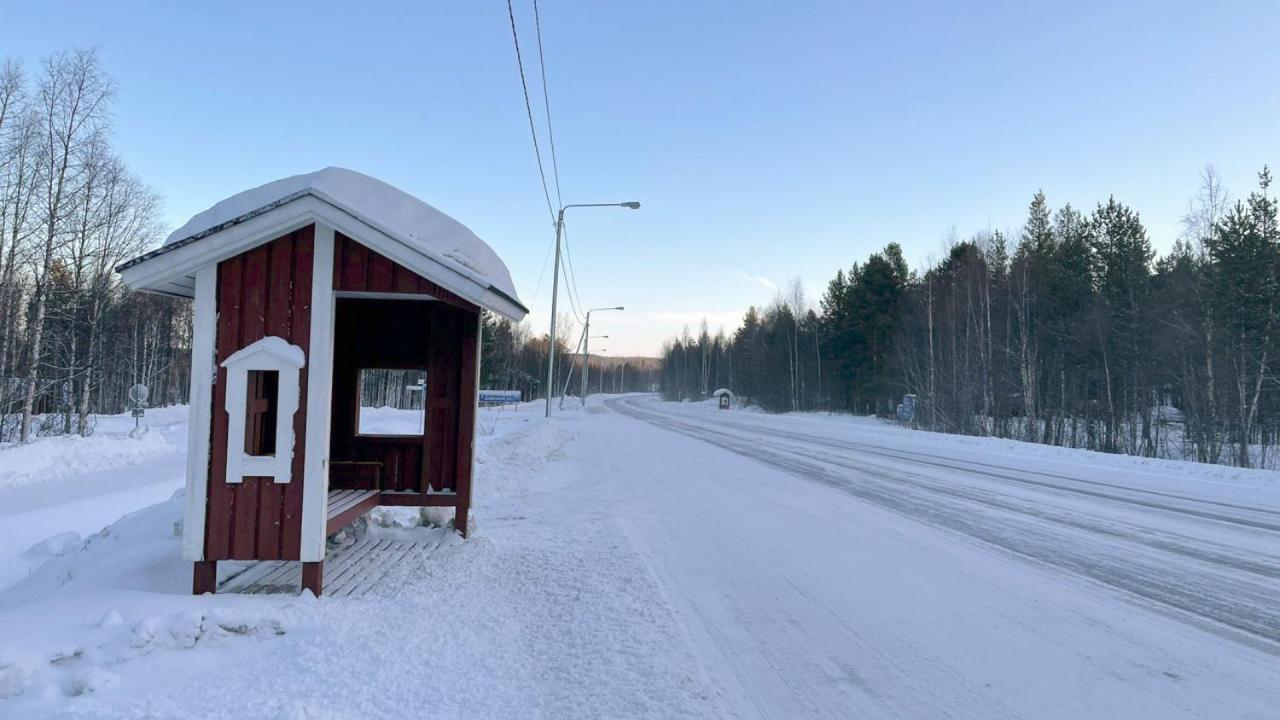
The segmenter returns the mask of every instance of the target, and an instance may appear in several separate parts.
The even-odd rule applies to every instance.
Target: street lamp
[[[547,379],[548,394],[546,398],[545,416],[549,418],[551,409],[551,396],[554,386],[555,349],[556,333],[556,320],[558,293],[558,282],[560,273],[561,241],[565,210],[577,207],[622,207],[638,211],[640,203],[636,201],[630,201],[619,203],[597,203],[573,204],[562,206],[558,211],[556,222],[555,255],[549,337]]]
[[[605,373],[602,368],[600,375],[600,379],[598,385],[598,392],[603,393],[603,378],[605,377]],[[598,354],[604,355],[608,353],[607,348],[602,348],[596,352],[600,353]]]
[[[584,362],[581,384],[581,403],[584,408],[589,387],[588,383],[589,353],[589,338],[591,313],[603,311],[621,311],[625,309],[622,305],[621,306],[609,307],[595,308],[587,311],[584,332],[584,346],[583,350]]]

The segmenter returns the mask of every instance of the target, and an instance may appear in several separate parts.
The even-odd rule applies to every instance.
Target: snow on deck
[[[359,597],[386,590],[383,584],[388,575],[399,565],[412,562],[419,565],[430,560],[431,553],[453,539],[453,532],[443,528],[429,537],[397,540],[370,533],[346,545],[330,549],[325,560],[323,597]],[[299,562],[265,561],[253,564],[239,574],[225,580],[219,586],[218,593],[259,594],[298,594],[301,582],[302,566]]]

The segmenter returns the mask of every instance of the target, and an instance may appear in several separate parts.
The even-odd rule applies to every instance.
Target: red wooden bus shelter
[[[351,170],[331,168],[283,179],[233,196],[195,216],[157,249],[118,268],[130,288],[194,299],[189,450],[182,555],[194,563],[194,593],[215,591],[218,560],[301,560],[303,587],[320,596],[327,537],[378,505],[454,507],[454,526],[465,535],[470,504],[482,309],[516,321],[526,316],[504,264],[490,248],[462,224],[395,187]]]

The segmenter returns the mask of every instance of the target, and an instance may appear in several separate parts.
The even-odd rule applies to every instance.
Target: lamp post
[[[603,394],[603,379],[605,375],[603,368],[600,374],[600,379],[598,383],[598,392]],[[608,353],[607,348],[602,348],[596,352],[600,353],[598,354],[604,355]]]
[[[607,311],[621,311],[626,309],[622,306],[611,307],[595,308],[587,311],[584,332],[584,347],[583,351],[584,359],[584,366],[581,383],[581,404],[585,409],[586,397],[588,392],[589,344],[590,320],[592,312]]]
[[[547,379],[546,385],[548,394],[546,398],[545,417],[549,418],[551,410],[551,396],[553,392],[554,384],[555,352],[558,288],[558,281],[560,272],[561,242],[565,210],[577,207],[623,207],[635,210],[640,209],[640,203],[636,201],[630,201],[619,203],[597,203],[573,204],[562,206],[559,210],[556,221],[555,254],[549,337]]]

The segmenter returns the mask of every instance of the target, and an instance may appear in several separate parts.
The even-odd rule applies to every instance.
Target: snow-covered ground
[[[19,480],[0,485],[0,718],[264,717],[275,718],[464,717],[665,717],[1274,718],[1280,700],[1280,493],[1275,474],[1098,455],[993,440],[926,434],[853,417],[761,415],[631,396],[599,399],[545,422],[538,403],[481,411],[473,537],[465,542],[442,527],[418,527],[412,511],[381,509],[366,532],[433,541],[436,550],[401,564],[372,594],[359,598],[189,596],[190,565],[179,561],[174,524],[179,518],[184,429],[178,412],[152,427],[164,451],[89,448],[110,438],[126,444],[124,419],[105,419],[92,442],[37,442],[60,455],[99,454],[107,468],[77,457],[51,462],[31,448],[0,448],[0,470]]]
[[[361,406],[358,411],[358,432],[367,435],[422,435],[426,413],[421,409],[400,409],[389,407],[373,407]]]
[[[136,424],[130,415],[99,416],[93,435],[85,439],[77,436],[39,438],[27,445],[8,444],[0,447],[0,591],[49,557],[49,553],[76,541],[79,536],[93,534],[127,513],[166,499],[184,483],[187,407],[149,409],[144,419],[147,432],[136,439],[128,436]],[[37,545],[57,534],[56,542]]]
[[[181,518],[181,499],[138,498],[132,512],[84,542],[64,536],[38,551],[47,560],[32,570],[29,552],[18,551],[1,561],[6,573],[26,575],[0,593],[0,718],[168,718],[579,717],[702,717],[720,712],[698,678],[699,668],[643,559],[625,543],[612,518],[589,506],[596,478],[563,474],[563,462],[581,427],[579,422],[543,423],[541,406],[527,405],[481,411],[473,538],[464,542],[445,528],[413,527],[417,514],[407,509],[381,509],[370,532],[441,541],[435,552],[402,564],[372,594],[356,599],[240,596],[190,597],[190,564],[181,562],[174,524]],[[81,504],[73,495],[110,480],[85,474],[82,486],[60,486],[68,504],[40,507],[48,537],[89,523],[61,511]],[[136,472],[152,474],[167,498],[181,485],[181,455],[168,465],[135,464]],[[27,542],[18,534],[5,544]]]

